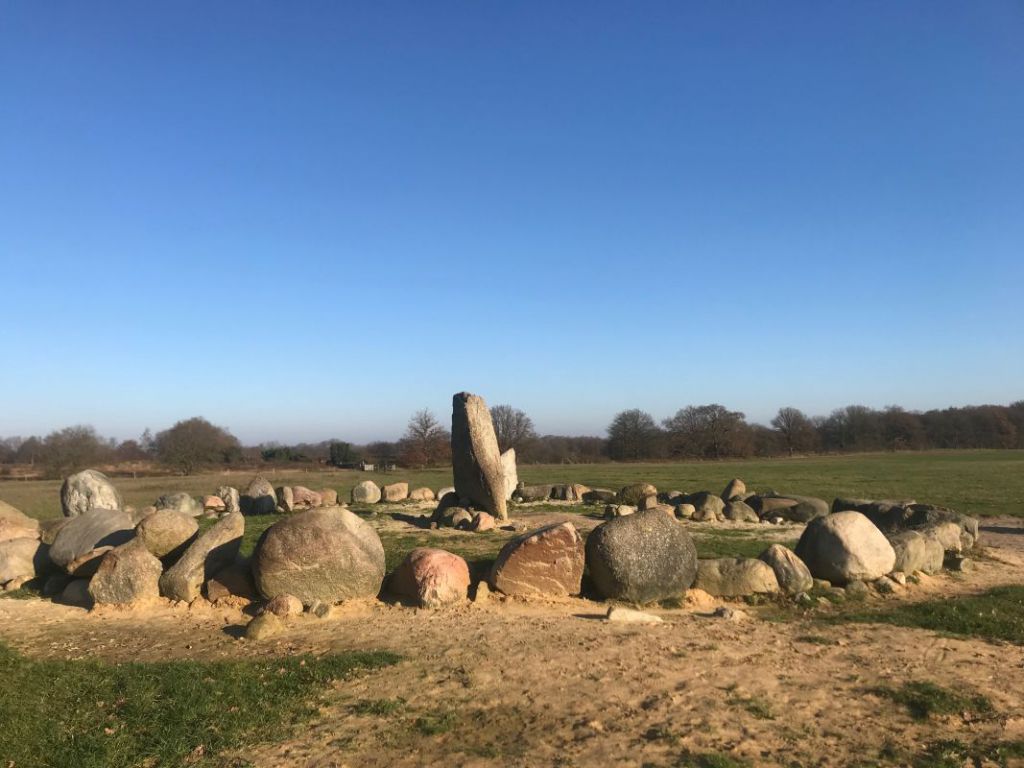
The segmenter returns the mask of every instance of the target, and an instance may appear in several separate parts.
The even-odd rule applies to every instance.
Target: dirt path
[[[256,644],[235,638],[247,618],[236,610],[159,606],[139,612],[86,611],[41,601],[0,601],[0,636],[26,652],[59,658],[97,656],[111,660],[267,656],[309,651],[385,648],[405,656],[398,665],[340,684],[325,697],[323,715],[295,739],[240,755],[254,765],[303,767],[460,765],[465,766],[672,766],[684,750],[728,753],[756,765],[842,766],[869,763],[890,747],[911,751],[940,738],[967,742],[1024,739],[1024,648],[883,625],[825,624],[812,619],[728,621],[696,611],[659,611],[666,623],[652,626],[615,625],[600,620],[607,606],[578,600],[525,603],[493,597],[489,602],[440,611],[420,611],[377,603],[344,605],[327,619],[299,618],[276,643]],[[895,599],[917,599],[979,590],[996,584],[1024,582],[1024,528],[1019,520],[987,520],[982,540],[990,554],[966,577],[940,576]],[[928,681],[983,694],[991,700],[997,716],[978,719],[953,716],[915,722],[904,708],[871,691],[910,681]],[[355,707],[382,700],[393,702],[389,714],[357,714]]]

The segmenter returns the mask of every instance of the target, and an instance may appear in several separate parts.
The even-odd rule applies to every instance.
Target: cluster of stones
[[[39,523],[0,501],[0,582],[7,590],[44,576],[43,593],[73,604],[130,605],[161,597],[177,601],[264,601],[261,615],[248,627],[251,638],[272,635],[287,616],[307,610],[321,617],[339,602],[388,594],[417,606],[434,607],[485,597],[492,590],[514,597],[568,597],[581,594],[585,569],[598,597],[641,604],[679,597],[693,587],[718,598],[784,592],[806,601],[812,588],[892,593],[917,572],[933,573],[945,567],[964,569],[978,536],[977,520],[947,509],[905,501],[835,500],[832,505],[808,496],[748,493],[743,482],[734,478],[721,494],[670,492],[662,495],[649,483],[632,484],[615,493],[578,485],[513,487],[514,454],[499,454],[487,407],[479,397],[460,392],[453,400],[454,487],[440,492],[432,523],[488,531],[506,518],[511,487],[519,499],[548,498],[608,504],[607,519],[584,538],[569,521],[522,533],[506,542],[487,574],[473,576],[464,558],[437,548],[415,548],[390,575],[386,574],[384,548],[375,528],[337,501],[337,495],[296,486],[278,489],[257,477],[242,494],[228,487],[199,502],[185,494],[168,494],[137,515],[104,475],[91,469],[67,478],[60,494],[65,518]],[[781,519],[808,523],[794,551],[774,544],[757,558],[699,559],[688,525],[693,520],[775,521]],[[410,490],[405,482],[378,487],[366,481],[352,491],[352,502],[369,503],[432,499],[431,489]],[[239,556],[246,515],[276,512],[290,512],[263,532],[250,561]],[[217,515],[218,521],[200,534],[197,516]],[[640,620],[625,612],[622,620]]]

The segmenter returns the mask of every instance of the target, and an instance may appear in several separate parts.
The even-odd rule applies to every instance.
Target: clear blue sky
[[[764,422],[783,404],[820,414],[849,403],[921,408],[1024,398],[1024,6],[1019,2],[784,3],[60,2],[9,0],[0,5],[0,275],[3,303],[0,435],[39,433],[77,422],[125,439],[197,414],[232,429],[243,441],[397,438],[412,410],[428,406],[447,421],[452,393],[466,389],[527,410],[542,433],[599,433],[619,409],[641,406],[660,419],[687,404],[719,402]]]

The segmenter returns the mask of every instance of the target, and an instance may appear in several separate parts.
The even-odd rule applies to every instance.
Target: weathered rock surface
[[[121,495],[105,475],[95,470],[88,469],[65,478],[61,490],[61,501],[63,513],[66,517],[74,517],[93,509],[101,509],[120,510],[124,504]]]
[[[240,498],[240,504],[242,515],[268,515],[276,512],[278,502],[275,489],[269,481],[261,476],[257,476],[250,483],[245,492]]]
[[[733,478],[727,485],[721,495],[723,501],[728,502],[743,497],[746,493],[746,487],[744,482],[738,478]]]
[[[213,603],[220,603],[230,601],[236,601],[243,604],[255,601],[258,597],[253,581],[250,564],[247,558],[238,557],[236,560],[221,569],[205,583],[204,588],[206,599]]]
[[[303,606],[301,600],[292,595],[285,594],[281,594],[266,603],[263,609],[264,613],[272,613],[281,618],[299,615],[303,612]]]
[[[110,550],[127,542],[134,537],[134,525],[130,516],[122,510],[90,509],[76,516],[63,526],[57,534],[49,553],[51,560],[71,575],[88,578],[95,573],[103,554]]]
[[[704,591],[713,596],[725,597],[778,592],[779,586],[774,570],[766,563],[758,559],[745,558],[699,559],[696,576],[693,586]]]
[[[298,485],[291,488],[293,508],[306,509],[318,507],[322,505],[323,501],[321,494],[305,486]]]
[[[284,629],[284,625],[279,616],[272,612],[265,612],[251,620],[246,626],[245,636],[247,640],[256,641],[260,641],[268,639],[281,633]]]
[[[136,535],[156,558],[166,558],[170,561],[174,561],[183,554],[198,532],[198,522],[191,516],[183,515],[171,510],[160,510],[142,520],[136,527]]]
[[[40,526],[39,521],[26,515],[13,506],[0,500],[0,542],[23,538],[40,538]]]
[[[596,488],[590,488],[583,493],[582,500],[587,503],[610,503],[615,501],[617,497],[616,493],[610,489]]]
[[[650,624],[658,624],[663,623],[663,619],[659,616],[653,614],[619,606],[611,606],[606,615],[606,620],[613,623]]]
[[[793,595],[811,590],[813,586],[813,577],[805,563],[790,549],[780,544],[773,544],[758,557],[773,569],[780,588],[785,592]]]
[[[404,501],[408,498],[409,492],[409,487],[407,482],[399,482],[383,486],[381,490],[382,502],[393,503]]]
[[[452,434],[451,438],[454,485],[460,497],[468,499],[475,505],[502,520],[507,520],[507,493],[505,487],[505,475],[490,413],[482,397],[463,392],[453,396]]]
[[[382,494],[381,489],[373,481],[365,480],[353,487],[351,494],[351,501],[354,503],[372,504],[377,503],[381,500]]]
[[[338,503],[338,493],[335,489],[325,488],[320,491],[321,506],[336,506]]]
[[[85,608],[89,608],[93,605],[93,601],[89,591],[89,579],[77,578],[69,581],[64,587],[56,601],[68,605]]]
[[[391,576],[389,583],[389,591],[396,596],[409,600],[422,607],[434,608],[467,600],[470,583],[469,567],[463,558],[441,549],[417,548],[411,551]]]
[[[644,603],[681,595],[693,584],[697,568],[697,552],[692,538],[685,528],[659,511],[651,510],[616,518],[600,525],[592,531],[586,543],[586,561],[596,589],[603,597]]]
[[[604,514],[604,519],[610,519],[634,514],[637,510],[635,507],[624,504],[610,504],[605,507]]]
[[[776,497],[786,505],[776,509],[771,509],[771,498],[762,500],[769,503],[761,506],[772,512],[774,516],[779,516],[788,521],[805,523],[811,520],[828,515],[830,511],[829,503],[820,498],[789,494],[784,497]],[[794,504],[788,504],[791,500]]]
[[[163,567],[159,559],[152,554],[139,538],[108,551],[103,557],[96,573],[89,582],[89,594],[97,605],[129,605],[160,597],[159,582]]]
[[[209,512],[216,512],[218,513],[226,511],[226,504],[223,499],[215,495],[206,495],[201,498],[201,502],[203,510]]]
[[[486,512],[478,512],[473,516],[470,528],[476,532],[484,532],[496,529],[496,522],[494,517]]]
[[[278,509],[283,512],[289,514],[293,512],[295,507],[292,489],[290,486],[280,486],[275,489],[275,496],[277,500]]]
[[[859,512],[848,511],[835,513],[812,520],[807,526],[796,547],[796,554],[803,560],[814,577],[826,579],[834,584],[843,585],[855,580],[872,581],[892,572],[897,558],[893,548],[883,534],[869,519]]]
[[[432,489],[425,487],[420,487],[409,491],[408,500],[413,501],[432,501],[435,499],[435,495]]]
[[[512,494],[518,500],[524,502],[530,502],[543,501],[550,498],[554,488],[553,484],[542,484],[529,486],[520,484]]]
[[[653,485],[649,483],[636,483],[622,487],[617,495],[617,499],[620,503],[635,507],[639,506],[641,500],[651,495],[657,496],[657,488]]]
[[[930,574],[938,573],[942,568],[945,551],[941,543],[936,539],[915,530],[902,530],[888,535],[888,539],[896,555],[893,571],[908,573],[920,571]]]
[[[239,552],[245,524],[243,514],[232,514],[226,515],[192,542],[178,561],[165,572],[160,580],[160,593],[173,600],[189,602],[200,596],[203,584],[235,560]]]
[[[375,530],[355,514],[342,507],[326,507],[299,513],[275,524],[266,530],[257,545],[252,561],[254,578],[257,588],[264,598],[271,599],[280,594],[292,594],[309,607],[317,600],[329,604],[348,599],[374,597],[379,593],[384,577],[385,560],[383,546]]]
[[[725,520],[724,514],[725,502],[718,496],[709,492],[699,492],[686,496],[686,502],[693,505],[695,509],[692,519],[696,521],[707,521],[712,522]]]
[[[203,504],[187,493],[181,492],[161,496],[153,504],[157,511],[164,510],[169,510],[184,515],[195,517],[201,516],[204,510]]]
[[[761,519],[764,519],[778,515],[784,518],[783,511],[796,506],[798,502],[794,499],[786,497],[768,496],[754,495],[744,501],[757,512]]]
[[[240,495],[238,489],[228,486],[221,486],[216,490],[216,495],[223,500],[225,507],[224,512],[231,513],[241,512]]]
[[[49,559],[47,555],[48,547],[40,542],[39,538],[17,538],[0,542],[0,585],[24,577],[33,578],[43,573],[49,563]]]
[[[758,514],[748,505],[744,502],[739,500],[734,500],[726,503],[723,511],[723,515],[726,520],[737,522],[753,522],[755,523],[760,521]]]
[[[503,547],[493,565],[489,582],[491,587],[507,595],[520,596],[563,596],[579,594],[585,562],[585,551],[582,537],[571,523],[565,522],[546,526],[511,539]]]
[[[684,519],[692,519],[696,513],[696,509],[694,505],[687,503],[680,503],[675,506],[675,513],[677,518]]]
[[[519,483],[518,478],[516,458],[516,452],[514,448],[510,448],[500,455],[500,463],[504,481],[505,497],[507,501],[511,499]]]

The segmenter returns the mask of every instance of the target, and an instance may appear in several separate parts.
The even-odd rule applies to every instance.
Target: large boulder
[[[225,505],[225,512],[230,513],[241,512],[240,497],[239,491],[235,488],[230,486],[219,486],[215,495],[222,499]]]
[[[168,510],[180,514],[195,517],[202,516],[204,509],[202,502],[194,498],[190,494],[183,492],[176,492],[178,493],[166,494],[158,498],[153,505],[157,511],[164,510]]]
[[[518,485],[518,478],[516,458],[516,453],[515,449],[511,447],[504,452],[500,454],[500,463],[504,482],[505,496],[506,500],[510,500]]]
[[[780,509],[773,510],[773,517],[777,516],[789,521],[805,523],[816,518],[826,516],[831,512],[828,502],[819,498],[807,496],[789,494],[784,497],[768,497],[782,499],[786,505]],[[790,500],[795,503],[789,504]]]
[[[585,563],[585,551],[583,539],[570,522],[554,524],[523,534],[508,541],[503,547],[493,565],[490,577],[490,586],[506,595],[531,596],[562,596],[579,594]]]
[[[245,515],[265,515],[274,514],[277,508],[278,501],[274,487],[267,479],[258,476],[253,479],[240,499],[241,512]]]
[[[586,542],[586,562],[596,589],[603,597],[645,603],[681,595],[692,585],[697,569],[697,552],[692,538],[686,529],[661,511],[651,510],[616,518],[600,525],[592,531]]]
[[[779,591],[779,583],[772,567],[759,559],[743,558],[723,558],[715,559],[699,560],[696,576],[693,586],[704,591],[713,596],[725,597],[742,596],[760,593],[775,593]]]
[[[795,507],[798,503],[795,499],[787,497],[755,495],[747,498],[745,502],[755,510],[761,519],[765,519],[775,517],[786,517],[785,510]]]
[[[748,505],[743,501],[736,499],[726,503],[723,512],[725,519],[736,522],[750,522],[757,523],[760,519],[756,512]]]
[[[141,540],[150,553],[159,558],[165,558],[172,562],[181,556],[196,536],[198,531],[198,523],[195,518],[169,510],[160,510],[143,519],[136,527],[136,537]]]
[[[159,582],[163,569],[161,561],[149,551],[143,541],[137,538],[109,551],[103,556],[96,573],[89,582],[89,593],[97,605],[128,605],[150,599],[158,598],[160,593]]]
[[[383,486],[381,490],[381,501],[389,503],[395,503],[407,500],[409,493],[409,486],[407,482],[399,482]]]
[[[824,579],[838,585],[844,585],[852,581],[873,581],[891,572],[896,562],[896,554],[886,537],[869,519],[859,512],[845,511],[814,519],[807,526],[796,547],[796,553],[806,564],[814,577]]]
[[[615,501],[617,497],[616,493],[610,489],[598,488],[591,488],[582,493],[582,500],[586,503],[596,504],[603,503],[610,503]]]
[[[551,497],[554,487],[552,484],[527,485],[521,484],[514,490],[513,496],[519,501],[524,502],[530,502],[545,501]]]
[[[895,553],[896,559],[892,570],[908,574],[919,571],[931,574],[941,571],[945,555],[945,550],[939,540],[916,530],[902,530],[888,535],[888,539]]]
[[[385,571],[385,558],[383,546],[375,530],[357,515],[342,507],[325,507],[299,513],[268,528],[258,542],[252,561],[255,584],[265,599],[272,599],[280,594],[292,594],[308,606],[317,601],[332,604],[345,599],[375,597],[381,589]]]
[[[425,487],[422,487],[409,490],[408,500],[416,502],[427,502],[435,500],[435,494],[432,489]]]
[[[40,538],[40,525],[38,520],[29,517],[8,503],[0,501],[0,542],[22,538]]]
[[[742,499],[746,493],[746,487],[744,482],[738,478],[734,478],[726,486],[721,495],[723,501],[728,502],[737,499]]]
[[[123,511],[96,508],[86,511],[74,517],[57,533],[49,553],[51,560],[71,575],[82,577],[93,576],[100,563],[100,559],[108,551],[127,542],[134,537],[134,524],[131,516]]]
[[[396,596],[407,599],[422,607],[433,608],[467,600],[470,583],[469,567],[464,559],[444,550],[428,548],[416,548],[411,551],[391,576],[389,582],[389,591]]]
[[[306,509],[318,507],[323,504],[322,494],[304,486],[299,485],[291,487],[293,507],[300,509]]]
[[[692,519],[696,521],[720,522],[725,520],[724,512],[725,504],[720,496],[705,491],[692,494],[685,497],[685,502],[694,506],[695,510]]]
[[[95,470],[87,469],[65,478],[61,490],[61,501],[63,513],[66,517],[74,517],[93,509],[121,510],[124,504],[121,495],[105,475]]]
[[[454,486],[460,498],[464,498],[501,520],[507,520],[507,496],[504,471],[491,416],[484,399],[479,396],[463,392],[453,396],[452,434],[451,438]]]
[[[49,563],[47,553],[48,547],[40,542],[39,538],[22,538],[0,541],[0,586],[15,579],[32,578],[43,574]]]
[[[378,503],[381,499],[382,495],[381,489],[373,481],[365,480],[355,485],[351,492],[351,503],[372,504]]]
[[[624,504],[632,506],[638,506],[643,499],[651,495],[657,495],[657,488],[653,485],[649,483],[635,483],[621,488],[617,495],[617,499],[620,504]]]
[[[813,578],[806,564],[790,549],[780,544],[773,544],[764,551],[758,558],[771,567],[774,572],[780,588],[788,594],[796,594],[809,591],[813,586]]]
[[[234,561],[240,549],[245,524],[243,514],[231,513],[224,516],[190,544],[178,561],[165,572],[160,579],[160,593],[173,600],[190,602],[200,596],[203,584],[225,567]]]

